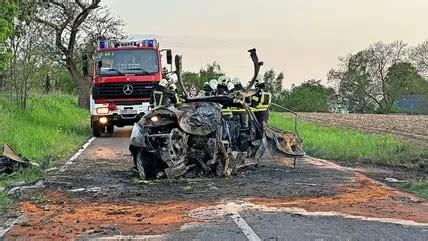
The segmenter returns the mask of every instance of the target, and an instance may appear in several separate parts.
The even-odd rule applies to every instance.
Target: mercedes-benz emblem
[[[125,84],[127,85],[124,85],[123,89],[123,93],[126,95],[131,95],[133,92],[133,86],[129,84]]]

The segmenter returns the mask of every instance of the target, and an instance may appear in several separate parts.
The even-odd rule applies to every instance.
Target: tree
[[[92,29],[91,26],[100,26],[100,23],[105,23],[112,20],[106,11],[103,18],[98,18],[102,13],[93,12],[99,8],[99,4],[101,0],[84,1],[80,0],[68,1],[54,1],[39,2],[35,6],[36,14],[34,20],[48,28],[54,37],[52,41],[51,45],[55,46],[54,50],[57,55],[65,64],[75,84],[78,91],[78,106],[89,108],[89,95],[91,83],[88,79],[83,78],[82,74],[79,67],[80,56],[76,54],[78,46],[84,45],[88,45],[88,38],[92,43],[97,36],[90,36],[81,29]],[[120,30],[120,26],[114,25],[116,27]],[[93,22],[89,23],[92,18]],[[107,30],[110,28],[104,28]]]
[[[388,85],[389,85],[387,76],[390,67],[398,63],[403,62],[407,54],[407,44],[401,41],[386,44],[381,42],[370,45],[369,48],[361,51],[356,54],[352,54],[345,58],[340,58],[340,66],[338,70],[330,70],[328,80],[337,83],[338,93],[343,105],[351,112],[365,113],[369,112],[388,113],[391,111],[393,100],[391,103]]]
[[[428,95],[428,84],[418,72],[416,68],[412,64],[407,62],[402,63],[397,63],[390,67],[388,71],[386,88],[388,93],[387,98],[385,101],[390,102],[388,105],[392,105],[397,99],[401,95],[414,95],[412,94],[421,95]]]
[[[26,108],[27,104],[27,99],[33,89],[41,87],[44,79],[45,79],[54,64],[54,61],[51,57],[50,53],[43,46],[46,36],[43,35],[44,29],[39,25],[31,21],[32,13],[29,9],[30,9],[33,3],[24,1],[19,3],[19,10],[18,10],[13,23],[13,33],[8,41],[10,49],[10,61],[8,67],[8,74],[4,81],[4,86],[8,93],[10,98],[12,98],[18,103],[21,108]]]
[[[302,112],[330,112],[333,108],[335,97],[335,92],[333,88],[326,87],[321,84],[321,80],[316,80],[312,79],[305,82],[298,86],[293,85],[290,91],[284,91],[280,93],[277,97],[275,102],[288,108],[295,111]]]
[[[221,66],[215,61],[210,64],[209,64],[205,67],[200,69],[199,73],[189,72],[184,72],[182,76],[184,85],[188,88],[192,86],[193,85],[200,90],[201,89],[203,88],[203,83],[208,82],[213,79],[217,79],[224,74],[221,69]]]
[[[282,82],[284,78],[284,76],[283,72],[280,72],[277,76],[273,69],[270,69],[264,73],[263,77],[263,81],[265,82],[267,90],[275,95],[281,92],[282,90]]]
[[[184,85],[188,88],[193,85],[194,85],[198,88],[201,88],[200,83],[200,78],[199,73],[197,73],[186,71],[187,72],[183,72],[182,77]]]
[[[221,66],[215,61],[210,64],[209,64],[204,68],[202,68],[199,72],[200,79],[198,84],[197,87],[201,88],[203,87],[203,83],[208,82],[213,79],[217,79],[224,74],[221,69]]]
[[[410,58],[411,62],[415,65],[420,74],[424,76],[427,80],[428,78],[428,40],[426,40],[426,41],[415,47],[411,50]]]
[[[18,9],[16,1],[3,1],[0,6],[0,89],[4,87],[4,80],[7,66],[9,62],[11,56],[10,45],[10,39],[13,34],[13,22],[14,18],[17,14],[17,9]]]
[[[346,58],[341,58],[342,66],[342,70],[337,71],[335,70],[330,70],[328,77],[329,80],[338,82],[338,92],[341,105],[351,112],[361,113],[376,112],[376,102],[377,100],[368,90],[375,88],[371,82],[370,75],[368,72],[368,56],[366,51],[361,51],[354,55],[351,55]]]

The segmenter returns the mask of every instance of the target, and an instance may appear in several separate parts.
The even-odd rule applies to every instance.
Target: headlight
[[[96,109],[97,114],[108,114],[109,113],[109,109],[106,107],[101,107]]]
[[[108,120],[106,117],[101,117],[99,120],[100,123],[103,124],[107,124]]]
[[[158,123],[160,119],[159,118],[156,114],[154,117],[153,115],[150,119],[150,121],[156,123],[157,121]]]

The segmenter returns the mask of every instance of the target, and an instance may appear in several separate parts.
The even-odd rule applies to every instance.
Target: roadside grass
[[[420,163],[424,160],[428,159],[428,148],[409,143],[398,141],[394,136],[361,132],[347,128],[330,127],[317,125],[311,122],[303,121],[299,121],[299,131],[300,135],[303,140],[303,146],[306,153],[315,157],[341,162],[350,165],[358,165],[358,163],[366,163],[379,164],[389,166],[402,166],[410,168],[418,168]],[[269,124],[277,128],[290,131],[294,130],[294,122],[292,117],[283,113],[270,113]],[[411,181],[401,186],[404,190],[414,193],[423,198],[428,199],[428,180],[420,180],[418,181]]]
[[[342,128],[322,126],[306,121],[299,121],[299,132],[303,142],[305,152],[310,155],[315,157],[332,160],[352,165],[358,165],[358,163],[364,163],[379,164],[389,166],[402,166],[410,168],[418,168],[420,163],[428,158],[428,149],[414,144],[400,142],[394,137],[390,135],[367,133],[347,128]],[[294,131],[294,121],[291,116],[281,113],[270,113],[270,125],[277,128],[290,131]],[[419,181],[413,181],[402,185],[401,188],[409,192],[411,192],[423,198],[428,199],[428,180],[421,180]]]
[[[46,95],[41,97],[29,99],[27,110],[22,110],[12,101],[0,95],[0,150],[3,147],[3,143],[7,143],[18,153],[25,157],[40,163],[48,159],[52,162],[63,159],[72,153],[90,136],[89,115],[87,111],[77,107],[75,97],[66,95]],[[0,178],[0,188],[14,183],[23,181],[27,182],[36,180],[42,178],[42,171],[36,168],[31,168],[16,172],[6,177]],[[0,192],[0,208],[10,205],[10,201],[4,192]]]
[[[356,163],[361,162],[396,166],[417,167],[422,160],[428,158],[428,149],[408,143],[403,143],[399,141],[394,137],[390,135],[367,133],[347,128],[343,128],[320,126],[310,122],[304,121],[299,121],[299,131],[303,141],[305,152],[310,155],[315,157],[350,163]],[[269,123],[274,127],[290,131],[294,130],[294,122],[291,116],[281,113],[271,113]]]
[[[420,181],[403,184],[402,188],[409,192],[415,193],[415,194],[428,200],[428,181],[422,181],[422,180]]]

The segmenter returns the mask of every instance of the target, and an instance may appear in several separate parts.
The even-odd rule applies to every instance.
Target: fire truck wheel
[[[97,123],[93,123],[92,132],[93,130],[93,136],[96,137],[100,137],[103,131],[102,127],[98,124]]]
[[[108,126],[107,127],[107,133],[112,134],[113,134],[114,130],[114,125],[110,125]]]

